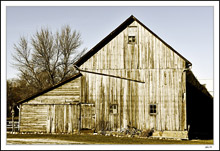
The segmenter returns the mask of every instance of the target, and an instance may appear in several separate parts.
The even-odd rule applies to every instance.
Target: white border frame
[[[198,149],[205,150],[219,150],[219,88],[219,28],[219,1],[68,1],[7,1],[1,1],[1,32],[2,30],[1,39],[1,64],[2,62],[1,71],[1,106],[1,149],[8,150],[18,149],[23,150],[37,149],[50,150],[50,149],[57,150],[71,150],[73,149],[78,150],[87,149],[89,145],[77,145],[77,147],[72,145],[6,145],[6,83],[6,7],[9,6],[213,6],[214,8],[214,93],[214,110],[214,120],[215,124],[214,129],[214,145],[109,145],[105,146],[99,145],[90,145],[88,149],[95,150],[99,150],[100,148],[103,150],[120,150],[124,149],[135,150],[153,150],[157,149],[166,150],[179,150],[177,149],[192,150]],[[212,148],[206,148],[207,146]]]

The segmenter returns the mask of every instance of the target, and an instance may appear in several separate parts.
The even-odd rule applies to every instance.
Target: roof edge
[[[135,20],[133,15],[132,15],[127,19],[115,29],[103,39],[91,49],[76,62],[75,65],[80,66],[85,62],[92,56],[96,53],[104,46],[110,41],[114,38],[122,31],[130,24]]]
[[[97,44],[84,55],[77,61],[75,63],[78,67],[82,65],[85,62],[92,56],[96,53],[109,42],[114,38],[129,25],[134,21],[136,21],[152,34],[157,38],[169,48],[184,60],[187,62],[186,66],[190,66],[193,64],[184,57],[168,44],[157,35],[151,30],[147,27],[140,21],[135,17],[132,15],[127,19],[114,30],[108,35]]]
[[[138,22],[140,24],[152,34],[157,38],[169,48],[182,58],[184,60],[188,63],[188,65],[192,66],[191,65],[193,64],[189,61],[178,52],[172,47],[162,39],[156,34],[151,30],[143,24],[143,23],[133,16],[134,20]]]
[[[209,92],[207,88],[199,82],[199,81],[191,70],[187,70],[186,73],[186,82],[193,86],[200,91],[205,95],[212,99],[213,99],[213,97]]]
[[[83,75],[80,73],[76,73],[78,74],[75,74],[69,78],[54,85],[48,88],[46,88],[46,89],[36,93],[28,97],[17,102],[17,104],[21,104],[29,101],[30,100],[35,98],[54,89],[58,87],[64,85],[62,84],[66,84],[66,83],[71,81]]]

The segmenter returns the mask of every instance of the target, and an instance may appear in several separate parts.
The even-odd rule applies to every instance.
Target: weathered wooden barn
[[[206,94],[206,99],[198,96],[205,95],[198,87],[198,83],[193,83],[197,78],[189,78],[187,83],[187,72],[190,73],[190,68],[192,64],[137,19],[132,15],[75,63],[75,68],[79,71],[70,78],[50,88],[19,102],[19,109],[20,132],[70,133],[82,128],[110,131],[121,131],[127,128],[128,126],[143,130],[155,129],[154,136],[188,138],[188,134],[190,127],[198,131],[193,121],[197,120],[196,125],[207,123],[197,118],[206,114],[205,118],[209,119],[213,119],[212,110],[213,98]],[[193,96],[193,91],[198,91],[197,96]],[[208,121],[209,127],[212,127],[212,121]],[[209,128],[208,134],[212,133]],[[203,99],[203,101],[196,99],[198,98]],[[198,109],[202,105],[203,109]],[[193,77],[192,72],[189,76]]]

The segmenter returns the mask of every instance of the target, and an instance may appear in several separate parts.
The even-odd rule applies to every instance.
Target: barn
[[[129,127],[133,127],[144,131],[154,129],[153,136],[170,137],[175,137],[184,139],[189,138],[189,134],[193,137],[198,137],[202,132],[206,135],[212,136],[213,130],[213,99],[207,91],[198,81],[190,70],[192,63],[185,58],[142,23],[132,15],[77,61],[74,66],[78,72],[68,79],[26,99],[22,100],[18,103],[19,109],[19,114],[20,132],[68,133],[73,133],[83,129],[94,129],[97,131],[123,131]]]

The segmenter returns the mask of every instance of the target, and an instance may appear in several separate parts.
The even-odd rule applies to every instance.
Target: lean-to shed
[[[95,129],[98,131],[122,131],[129,127],[134,127],[141,130],[147,130],[154,129],[154,136],[188,138],[189,127],[190,123],[192,128],[196,127],[193,122],[188,121],[188,119],[195,120],[191,115],[199,116],[201,114],[196,112],[198,108],[189,108],[192,101],[196,102],[197,97],[192,97],[191,90],[193,81],[187,86],[187,72],[190,72],[191,63],[137,19],[133,16],[132,15],[88,52],[79,59],[74,65],[78,72],[76,75],[40,93],[19,102],[20,106],[20,112],[19,116],[20,122],[20,131],[37,131],[51,133],[55,133],[62,132],[71,133],[80,128]],[[206,99],[200,104],[210,104],[206,111],[209,113],[207,118],[212,118],[212,100]],[[198,91],[198,96],[204,94],[199,88]]]

